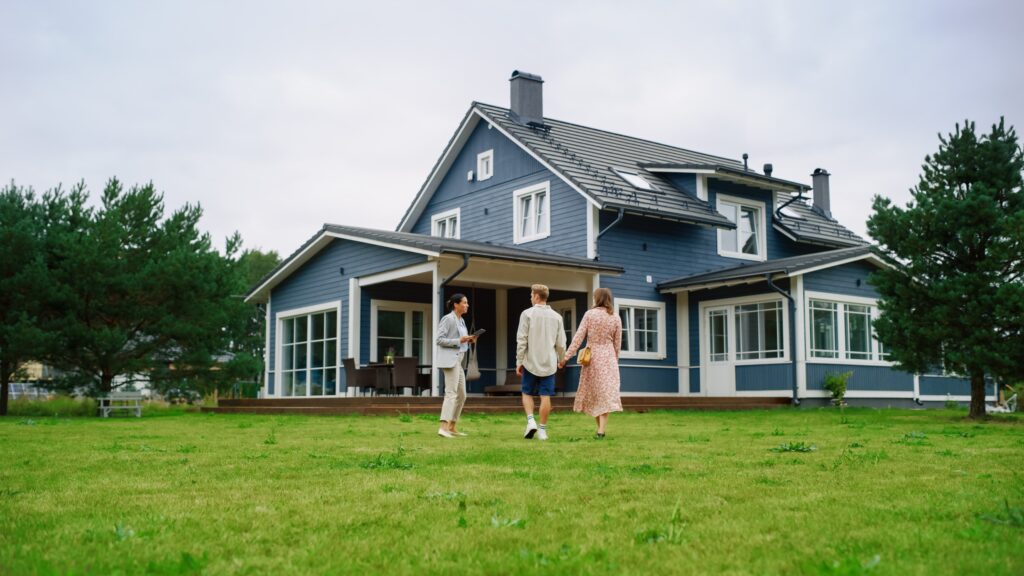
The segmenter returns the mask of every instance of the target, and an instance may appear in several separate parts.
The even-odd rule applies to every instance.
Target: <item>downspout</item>
[[[798,328],[795,324],[795,309],[796,303],[793,297],[787,292],[783,290],[773,283],[771,273],[766,273],[766,281],[768,286],[785,297],[789,302],[790,347],[791,355],[791,361],[794,369],[792,387],[792,406],[799,406],[800,402],[798,394],[797,372],[795,335]]]
[[[599,231],[595,239],[594,251],[595,255],[594,259],[595,261],[599,259],[599,251],[598,247],[600,238],[615,226],[621,222],[624,217],[624,208],[618,208],[618,214],[615,220],[602,230]]]
[[[449,276],[441,281],[438,288],[438,302],[441,303],[442,308],[439,315],[443,316],[445,312],[444,295],[444,289],[447,284],[459,275],[468,267],[469,261],[469,254],[463,254],[463,264]]]
[[[801,189],[796,196],[793,197],[782,205],[777,207],[774,212],[777,220],[782,220],[783,216],[780,211],[785,208],[794,202],[798,200],[803,200],[803,190]]]

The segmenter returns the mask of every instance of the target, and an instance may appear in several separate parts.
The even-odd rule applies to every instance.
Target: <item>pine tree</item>
[[[985,414],[984,401],[986,377],[1005,378],[1024,375],[1024,192],[1021,187],[1024,156],[1012,126],[1007,130],[1002,119],[988,135],[976,136],[974,123],[967,121],[946,137],[939,135],[939,151],[926,157],[919,183],[911,191],[913,199],[902,209],[883,196],[875,196],[867,229],[894,267],[877,272],[871,277],[882,298],[876,332],[901,368],[921,374],[941,366],[948,372],[969,376],[971,386],[970,418],[982,418]]]

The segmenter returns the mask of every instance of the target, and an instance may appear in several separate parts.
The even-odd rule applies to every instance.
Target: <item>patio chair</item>
[[[415,395],[420,395],[422,391],[431,389],[430,374],[424,374],[420,372],[420,367],[416,357],[397,357],[394,359],[393,378],[393,385],[397,394],[401,394],[401,388],[410,388]]]
[[[373,390],[376,386],[378,378],[376,369],[366,368],[356,368],[353,358],[343,358],[343,365],[345,370],[347,386],[356,388],[359,394],[363,394],[366,389]]]

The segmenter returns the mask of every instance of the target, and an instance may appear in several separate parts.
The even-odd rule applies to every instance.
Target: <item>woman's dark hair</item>
[[[453,310],[454,306],[462,301],[466,296],[461,293],[456,293],[449,297],[446,303],[446,308],[449,312]]]

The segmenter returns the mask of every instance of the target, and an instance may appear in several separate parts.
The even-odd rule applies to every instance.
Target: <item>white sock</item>
[[[529,421],[534,421],[534,416],[535,415],[531,414],[527,416],[528,423]]]
[[[540,424],[540,429],[546,429],[546,424]]]

